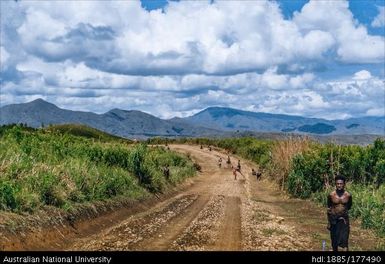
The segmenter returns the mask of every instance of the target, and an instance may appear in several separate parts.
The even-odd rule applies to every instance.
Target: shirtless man
[[[233,166],[231,166],[234,177],[234,180],[237,180],[237,169]]]
[[[244,176],[241,171],[240,159],[239,161],[238,159],[238,164],[236,170],[243,176]]]
[[[328,224],[327,229],[330,230],[331,242],[333,251],[338,251],[338,247],[342,248],[346,251],[348,251],[348,244],[350,228],[348,212],[352,205],[352,195],[345,190],[345,185],[346,179],[342,176],[337,175],[335,178],[336,190],[332,192],[328,195],[327,204],[328,210],[327,208]]]
[[[230,156],[228,156],[226,163],[228,167],[229,168],[231,164]]]

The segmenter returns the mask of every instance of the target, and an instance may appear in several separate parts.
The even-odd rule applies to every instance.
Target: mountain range
[[[385,135],[385,117],[365,117],[342,120],[330,120],[278,114],[252,112],[229,108],[219,107],[210,107],[194,115],[183,118],[161,119],[141,111],[131,110],[114,109],[102,114],[62,109],[53,104],[40,99],[26,103],[6,105],[0,108],[0,125],[15,123],[22,123],[32,127],[39,127],[54,124],[74,123],[87,125],[114,135],[129,138],[143,138],[156,136],[173,137],[222,137],[258,133],[276,133],[285,134],[289,133],[315,135],[381,135]]]

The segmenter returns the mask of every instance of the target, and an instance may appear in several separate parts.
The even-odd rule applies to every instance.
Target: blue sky
[[[191,115],[209,106],[227,106],[251,111],[298,115],[331,119],[364,116],[385,116],[384,64],[385,56],[385,1],[342,0],[228,1],[184,1],[133,1],[1,1],[1,40],[0,44],[1,72],[0,106],[43,98],[64,108],[102,113],[114,108],[141,110],[163,118]]]
[[[369,33],[374,34],[378,34],[385,35],[384,28],[380,28],[370,27],[372,20],[378,15],[378,11],[377,7],[381,6],[385,6],[385,0],[349,0],[349,8],[355,18],[361,23],[369,27],[368,28]],[[286,19],[290,19],[293,17],[293,13],[300,11],[305,4],[309,2],[309,0],[277,0],[281,8],[282,12]],[[168,1],[166,0],[141,0],[142,5],[145,9],[149,11],[159,9],[163,9],[167,5]]]

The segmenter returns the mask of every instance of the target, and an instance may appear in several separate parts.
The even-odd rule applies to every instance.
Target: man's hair
[[[345,177],[341,175],[337,175],[335,178],[335,183],[337,180],[341,180],[345,183],[346,182],[346,178]]]

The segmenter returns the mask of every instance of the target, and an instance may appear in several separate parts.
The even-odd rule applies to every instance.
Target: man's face
[[[343,190],[344,188],[345,183],[344,182],[343,180],[337,180],[336,182],[336,186],[337,190]]]

